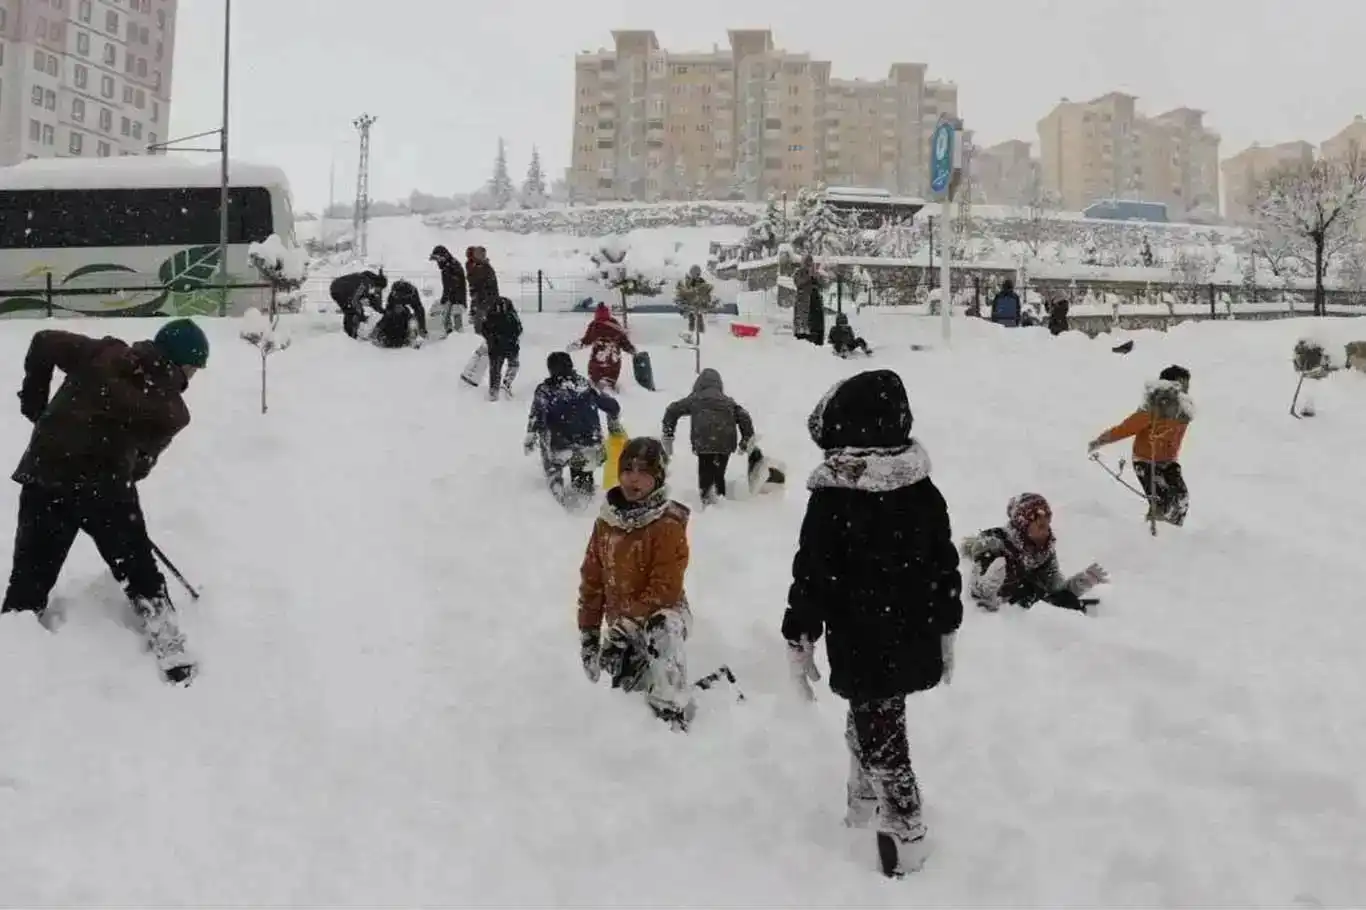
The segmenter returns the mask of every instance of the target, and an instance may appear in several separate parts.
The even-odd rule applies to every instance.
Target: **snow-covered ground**
[[[896,884],[878,877],[871,836],[844,830],[843,703],[824,690],[813,706],[790,691],[779,627],[805,494],[801,480],[817,461],[804,418],[830,383],[865,366],[783,338],[708,335],[705,357],[755,415],[765,446],[788,460],[795,482],[785,494],[694,513],[688,590],[697,618],[690,659],[697,675],[728,662],[749,699],[708,691],[692,734],[672,734],[636,701],[583,680],[574,625],[577,572],[592,515],[565,515],[543,490],[536,461],[520,453],[528,394],[546,354],[575,336],[581,318],[528,315],[520,398],[492,404],[457,380],[471,336],[412,351],[381,351],[343,338],[332,322],[300,316],[293,347],[271,359],[271,413],[259,414],[257,353],[229,322],[211,322],[213,359],[188,392],[195,419],[143,487],[152,535],[206,595],[194,604],[174,589],[203,674],[190,690],[168,688],[117,617],[121,595],[87,540],[77,544],[56,593],[69,621],[53,636],[27,616],[0,617],[0,905],[951,906],[1361,906],[1366,900],[1366,678],[1360,569],[1366,496],[1355,454],[1366,445],[1366,375],[1338,373],[1316,387],[1318,417],[1291,419],[1291,345],[1309,327],[1340,343],[1366,335],[1363,321],[1183,325],[1165,335],[1139,333],[1131,356],[1111,354],[1112,341],[961,322],[951,351],[939,346],[935,321],[865,314],[855,325],[903,377],[959,536],[1000,522],[1010,495],[1033,489],[1053,500],[1064,568],[1102,562],[1113,576],[1097,619],[1048,608],[966,616],[953,686],[910,699],[911,744],[937,851],[921,874]],[[1147,380],[1172,361],[1191,367],[1198,412],[1183,457],[1194,500],[1189,525],[1149,537],[1140,502],[1086,460],[1085,442],[1130,411]],[[663,406],[692,382],[692,352],[671,348],[678,318],[632,317],[664,391],[624,390],[624,423],[635,433],[657,432]],[[2,360],[17,370],[30,333],[53,322],[0,326]],[[29,429],[14,407],[0,411],[2,449],[17,461]],[[681,453],[671,474],[678,497],[696,506],[694,458]],[[150,336],[154,323],[123,320],[98,327],[129,338]],[[11,521],[19,488],[0,483],[0,516]]]

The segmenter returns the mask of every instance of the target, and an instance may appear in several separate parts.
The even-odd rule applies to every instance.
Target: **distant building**
[[[614,31],[614,49],[578,54],[575,63],[575,111],[569,187],[574,200],[733,198],[756,200],[824,182],[879,187],[895,193],[922,195],[928,182],[929,138],[941,114],[957,115],[957,86],[927,79],[924,63],[893,63],[886,79],[874,81],[832,79],[830,62],[776,48],[770,30],[730,30],[728,48],[686,53],[662,50],[653,31]]]
[[[128,0],[126,5],[105,0],[0,0],[0,166],[40,157],[104,157],[145,153],[147,146],[167,141],[178,0]]]
[[[974,149],[971,164],[971,176],[975,202],[994,206],[1023,206],[1031,202],[1040,179],[1039,162],[1032,157],[1031,144],[1021,140],[1010,140],[985,148]]]
[[[1235,223],[1247,223],[1253,220],[1258,187],[1270,174],[1279,168],[1311,164],[1314,159],[1313,145],[1304,141],[1293,141],[1270,146],[1254,145],[1224,160],[1221,165],[1224,191],[1224,211],[1227,219]]]

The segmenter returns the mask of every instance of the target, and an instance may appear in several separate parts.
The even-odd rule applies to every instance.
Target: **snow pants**
[[[918,841],[925,836],[920,790],[911,764],[905,714],[905,695],[872,701],[851,703],[846,726],[846,741],[850,754],[850,769],[847,791],[846,825],[857,828],[876,827],[879,832],[889,834],[902,843]]]
[[[686,725],[692,714],[692,688],[687,674],[686,642],[691,626],[691,613],[686,604],[656,612],[643,622],[627,618],[614,619],[605,629],[600,660],[604,674],[610,676],[613,687],[629,692],[642,692],[651,709],[663,720]]]
[[[110,500],[98,495],[57,492],[27,483],[21,489],[12,568],[0,612],[32,611],[40,614],[46,609],[50,592],[54,587],[79,531],[87,532],[117,581],[124,584],[128,597],[136,603],[153,604],[166,600],[166,584],[153,553],[137,494]]]
[[[698,464],[699,489],[704,502],[726,497],[726,473],[731,454],[705,454],[699,453],[697,456]]]
[[[549,487],[557,499],[563,501],[567,494],[565,487],[564,472],[567,467],[569,473],[570,489],[574,495],[585,498],[593,496],[596,488],[594,472],[605,460],[605,451],[601,445],[593,445],[554,450],[542,445],[541,451],[542,467]]]
[[[1159,462],[1135,461],[1132,466],[1142,488],[1150,497],[1160,519],[1178,526],[1183,524],[1189,509],[1189,493],[1179,462]]]

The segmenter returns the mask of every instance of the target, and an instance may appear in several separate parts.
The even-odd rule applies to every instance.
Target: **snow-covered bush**
[[[248,261],[271,287],[271,314],[275,315],[282,310],[293,312],[299,308],[301,299],[297,293],[302,287],[308,275],[308,257],[305,250],[287,247],[278,235],[273,234],[265,241],[248,246]],[[282,301],[280,294],[286,295]]]

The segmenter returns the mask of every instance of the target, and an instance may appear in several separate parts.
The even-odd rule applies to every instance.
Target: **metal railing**
[[[102,286],[64,285],[54,282],[51,273],[47,273],[42,283],[18,287],[0,288],[0,317],[52,318],[57,316],[103,318],[153,316],[169,305],[179,305],[186,315],[219,316],[222,291],[259,291],[263,305],[269,302],[272,285],[267,282],[231,282],[225,285],[215,281],[201,286],[184,283]],[[62,305],[67,298],[84,299],[103,297],[138,298],[145,295],[145,299],[119,300],[118,305],[89,309]]]

